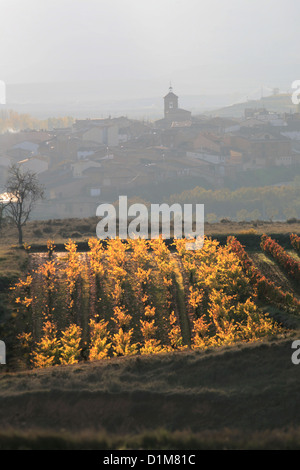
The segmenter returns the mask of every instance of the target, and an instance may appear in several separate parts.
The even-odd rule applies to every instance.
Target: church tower
[[[156,121],[157,125],[162,128],[170,128],[174,125],[178,125],[180,123],[181,127],[184,126],[190,126],[192,121],[191,112],[183,109],[179,108],[178,96],[174,93],[171,84],[170,85],[168,94],[164,98],[164,118]]]
[[[177,111],[178,109],[178,96],[173,93],[173,89],[171,85],[170,85],[169,89],[169,93],[164,97],[164,114],[166,119],[171,112],[171,114]]]

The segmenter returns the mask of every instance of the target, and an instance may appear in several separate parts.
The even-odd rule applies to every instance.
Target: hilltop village
[[[4,186],[9,166],[14,163],[33,171],[38,175],[41,183],[45,185],[47,201],[39,204],[35,211],[35,218],[91,217],[95,215],[97,206],[104,202],[114,202],[120,194],[133,198],[143,198],[146,187],[154,203],[163,194],[162,189],[167,187],[170,195],[198,185],[213,189],[223,188],[228,178],[238,181],[241,175],[250,170],[286,168],[300,168],[300,113],[272,113],[265,109],[246,109],[243,117],[238,119],[219,117],[193,116],[191,112],[180,108],[178,97],[171,87],[163,99],[162,118],[154,122],[134,120],[124,116],[113,118],[75,120],[71,126],[50,130],[25,130],[18,132],[7,132],[0,135],[0,192]]]

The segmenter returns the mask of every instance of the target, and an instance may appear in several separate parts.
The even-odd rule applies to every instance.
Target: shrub
[[[49,234],[47,233],[51,233],[53,232],[53,228],[49,225],[43,228],[43,232]]]
[[[41,238],[43,236],[43,232],[38,228],[39,229],[34,229],[33,232],[34,236],[38,238]]]
[[[81,353],[80,343],[81,341],[81,329],[78,325],[72,324],[63,332],[62,331],[62,336],[60,340],[61,345],[60,350],[60,364],[72,364],[77,363]]]
[[[89,360],[93,361],[102,359],[108,357],[108,354],[111,347],[111,343],[108,343],[109,338],[109,334],[107,328],[108,323],[101,319],[99,323],[92,319],[90,321],[90,341]]]
[[[271,255],[286,272],[289,276],[298,281],[300,281],[300,263],[287,253],[284,248],[280,246],[277,242],[270,237],[264,234],[261,238],[261,247],[263,251]]]
[[[113,336],[113,354],[116,356],[129,356],[137,354],[138,350],[137,348],[137,344],[131,343],[132,336],[133,334],[133,330],[127,331],[129,332],[124,332],[122,328],[120,328],[118,332]]]
[[[300,237],[296,234],[291,234],[290,237],[291,243],[293,247],[298,254],[300,254]]]
[[[271,281],[261,274],[261,272],[254,265],[252,261],[239,241],[235,237],[231,236],[227,240],[227,244],[234,253],[236,253],[242,265],[244,271],[249,278],[256,291],[256,296],[259,301],[265,301],[287,310],[294,310],[300,313],[300,302],[293,296],[289,293],[283,292],[283,290],[277,286]]]
[[[32,354],[32,362],[34,367],[41,368],[52,366],[58,364],[59,352],[59,341],[57,338],[57,330],[55,325],[51,321],[46,321],[43,327],[43,335],[40,341],[36,345],[36,347]]]

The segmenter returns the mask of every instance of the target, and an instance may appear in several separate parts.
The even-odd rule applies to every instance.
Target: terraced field
[[[27,325],[26,332],[37,336],[31,346],[39,353],[39,366],[29,361],[28,351],[22,355],[20,347],[13,348],[13,357],[8,353],[8,365],[0,370],[0,397],[2,405],[0,412],[0,448],[101,448],[192,449],[229,448],[300,449],[300,416],[297,404],[300,388],[300,381],[297,366],[291,362],[293,340],[300,338],[299,286],[275,260],[261,250],[243,250],[237,243],[231,256],[228,246],[209,242],[202,254],[186,253],[179,244],[177,252],[170,252],[158,244],[151,253],[142,244],[129,256],[117,244],[107,252],[94,250],[92,259],[89,254],[70,250],[49,258],[47,253],[30,255],[29,271],[36,276],[35,282],[19,285],[17,311],[9,323],[11,341]],[[59,327],[53,345],[62,340],[61,333],[68,324],[74,323],[81,328],[85,343],[83,348],[80,342],[71,355],[53,355],[53,350],[43,347],[54,337],[43,337],[43,323],[50,320]],[[107,336],[99,335],[95,344],[99,357],[89,358],[91,340],[88,326],[91,319],[99,317],[108,322]],[[121,328],[124,333],[133,332],[122,351],[116,337]],[[298,261],[298,256],[289,248],[288,254]],[[148,350],[142,350],[148,342]]]

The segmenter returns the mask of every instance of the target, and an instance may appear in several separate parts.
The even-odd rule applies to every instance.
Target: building
[[[291,140],[278,133],[253,131],[247,135],[228,135],[223,138],[224,141],[232,151],[241,152],[243,156],[242,159],[244,169],[251,168],[261,168],[273,166],[289,166],[293,164],[293,151],[291,143]]]
[[[85,120],[77,120],[73,126],[73,136],[74,134],[78,137],[85,143],[90,142],[94,144],[103,145],[110,147],[117,147],[119,144],[119,130],[118,125],[115,124],[112,119],[87,119]]]
[[[156,126],[164,128],[169,128],[176,125],[175,123],[185,123],[185,126],[188,126],[188,124],[191,120],[191,112],[183,109],[179,108],[179,103],[178,96],[173,92],[173,88],[170,86],[168,94],[164,98],[164,119],[156,121]]]
[[[82,159],[77,162],[71,165],[73,177],[76,178],[82,178],[84,175],[85,171],[91,168],[93,169],[98,168],[96,169],[101,168],[101,163],[94,161],[86,159]]]
[[[191,112],[187,111],[183,109],[179,108],[178,101],[178,97],[173,91],[173,89],[170,85],[169,92],[164,98],[164,118],[171,123],[185,121],[190,121],[191,119]]]
[[[41,156],[38,156],[34,157],[28,158],[18,162],[18,165],[22,167],[23,169],[34,173],[38,175],[45,172],[49,169],[49,164],[46,158]]]

